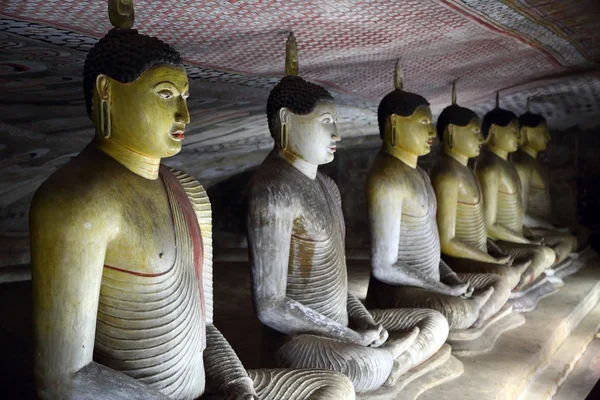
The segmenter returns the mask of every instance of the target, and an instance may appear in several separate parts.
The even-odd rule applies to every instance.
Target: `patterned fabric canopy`
[[[393,68],[399,57],[404,71],[405,88],[428,98],[436,115],[450,103],[451,82],[457,80],[459,104],[471,107],[481,115],[493,107],[495,92],[500,91],[501,105],[519,114],[525,111],[526,98],[532,97],[532,111],[546,115],[552,129],[600,126],[600,37],[598,30],[600,3],[596,0],[401,0],[222,0],[200,1],[135,0],[136,28],[143,33],[156,36],[175,46],[183,55],[191,82],[190,110],[192,118],[181,154],[165,162],[184,168],[205,183],[217,181],[259,163],[271,144],[264,111],[268,92],[284,73],[285,39],[292,30],[298,41],[301,76],[329,87],[340,106],[340,129],[345,143],[356,143],[378,132],[375,111],[380,98],[393,88]],[[0,5],[0,161],[0,222],[14,214],[26,214],[27,200],[49,174],[80,151],[94,133],[85,111],[81,86],[83,61],[89,48],[110,29],[106,0],[1,0]]]

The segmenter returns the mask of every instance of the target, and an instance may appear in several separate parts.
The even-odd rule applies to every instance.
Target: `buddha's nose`
[[[335,126],[334,124],[334,130],[332,135],[331,138],[333,141],[337,141],[336,142],[341,140],[341,135],[340,137],[339,131],[336,124]]]
[[[183,99],[181,99],[181,102],[175,115],[176,122],[181,122],[187,125],[190,121],[190,116],[189,111],[187,107],[187,105]]]

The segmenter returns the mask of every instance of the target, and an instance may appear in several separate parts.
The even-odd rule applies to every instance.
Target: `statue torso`
[[[481,193],[481,189],[479,183],[471,169],[461,164],[453,158],[445,154],[441,154],[431,172],[431,177],[434,182],[438,179],[444,179],[446,184],[450,183],[456,186],[458,194],[456,211],[455,226],[455,237],[487,253],[487,231],[485,219],[485,213]]]
[[[434,278],[439,280],[440,244],[436,218],[436,198],[429,177],[420,167],[412,168],[393,156],[381,152],[377,157],[371,171],[371,179],[384,179],[386,184],[377,186],[399,192],[398,200],[402,202],[402,211],[400,225],[400,237],[398,245],[398,260]]]
[[[476,164],[476,170],[480,170],[485,171],[486,179],[496,179],[498,183],[497,204],[497,212],[496,219],[497,223],[505,226],[518,233],[522,233],[523,223],[523,210],[521,192],[521,184],[519,176],[514,166],[508,161],[503,159],[485,148],[482,152]]]
[[[319,173],[315,179],[311,180],[286,161],[274,155],[270,155],[252,179],[251,185],[257,190],[277,190],[290,206],[293,219],[287,277],[286,295],[291,298],[344,325],[348,324],[347,307],[347,275],[345,259],[345,229],[341,205],[341,199],[336,185],[331,179]]]
[[[203,267],[197,271],[195,260],[199,249],[201,263],[204,250],[210,245],[210,238],[197,237],[191,227],[205,216],[190,210],[196,209],[194,196],[183,199],[174,195],[174,188],[182,183],[172,173],[169,183],[162,168],[160,177],[154,181],[139,177],[106,156],[95,155],[102,162],[98,168],[103,179],[95,180],[93,184],[104,183],[103,191],[107,197],[118,200],[120,215],[119,232],[107,247],[98,307],[94,355],[96,361],[139,380],[172,397],[180,399],[195,398],[203,394],[205,385],[203,359],[203,351],[206,346],[205,329],[207,320],[204,297],[213,293],[204,293],[203,283],[211,286],[211,282],[203,282]],[[190,187],[203,190],[195,180],[184,176]],[[183,174],[175,172],[181,179]],[[207,239],[206,247],[202,240]]]
[[[512,161],[517,170],[523,169],[523,173],[528,173],[529,177],[529,194],[527,200],[527,210],[531,215],[545,219],[552,219],[552,211],[549,178],[546,170],[539,160],[532,157],[524,151],[520,150],[514,154]]]

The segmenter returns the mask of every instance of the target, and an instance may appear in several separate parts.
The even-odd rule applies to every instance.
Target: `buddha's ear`
[[[496,126],[495,124],[491,124],[488,131],[488,136],[486,142],[488,142],[493,144],[495,142]]]
[[[390,116],[390,123],[392,127],[396,127],[395,126],[398,121],[399,116],[397,114],[393,113]]]
[[[283,107],[279,110],[279,115],[280,123],[283,124],[287,124],[289,120],[289,114],[290,112],[287,108]]]
[[[109,95],[110,78],[107,76],[103,74],[99,74],[96,79],[95,89],[100,99],[108,99]]]
[[[445,130],[445,134],[444,137],[445,137],[450,148],[454,147],[453,146],[455,131],[455,125],[453,124],[448,124]]]

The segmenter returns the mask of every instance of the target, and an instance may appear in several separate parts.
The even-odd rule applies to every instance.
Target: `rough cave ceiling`
[[[371,139],[377,132],[375,112],[379,99],[392,88],[392,73],[396,58],[402,59],[406,88],[424,95],[431,103],[435,115],[449,103],[451,82],[457,80],[459,102],[483,114],[493,107],[494,92],[500,90],[502,106],[522,114],[528,97],[532,97],[532,110],[546,115],[553,129],[565,129],[578,125],[584,129],[600,126],[600,37],[598,27],[600,4],[596,1],[509,0],[501,1],[479,0],[285,0],[173,1],[135,0],[137,30],[161,38],[178,48],[184,57],[192,84],[189,105],[192,119],[181,154],[166,161],[187,170],[208,185],[259,163],[272,143],[268,133],[264,111],[268,91],[282,76],[287,32],[294,31],[298,41],[301,76],[329,87],[340,105],[340,130],[348,145]],[[4,223],[0,232],[22,229],[30,195],[49,174],[83,148],[94,133],[86,114],[81,86],[82,67],[87,50],[110,28],[105,1],[31,0],[0,0],[0,209],[0,221],[21,220],[18,224]]]

